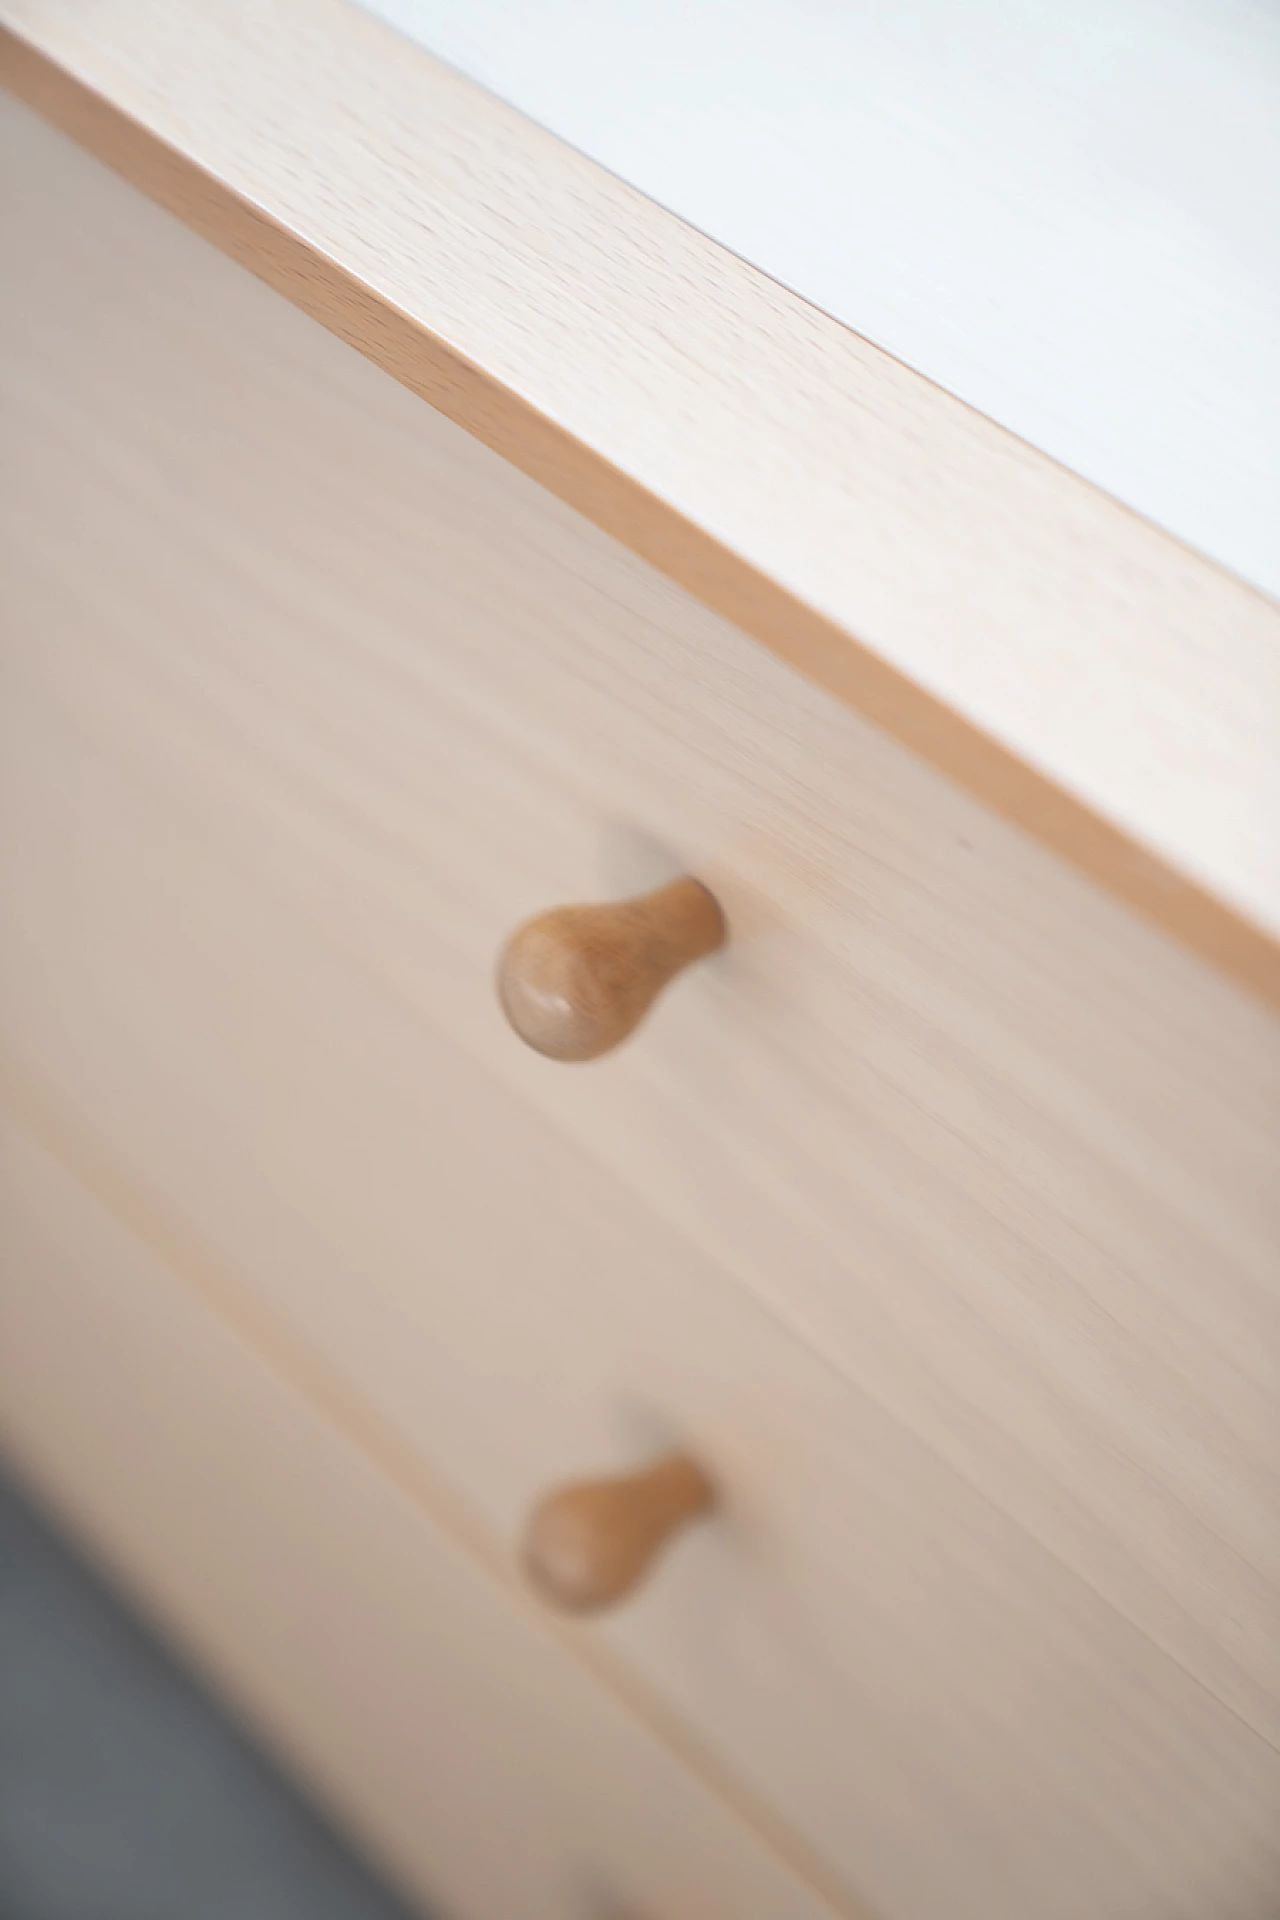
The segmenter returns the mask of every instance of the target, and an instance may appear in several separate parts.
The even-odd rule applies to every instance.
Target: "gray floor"
[[[0,1470],[0,1920],[409,1920],[408,1916],[200,1688],[75,1555]]]

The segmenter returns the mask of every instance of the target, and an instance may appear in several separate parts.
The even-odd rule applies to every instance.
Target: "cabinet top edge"
[[[0,80],[12,92],[395,377],[677,582],[1251,991],[1280,1006],[1280,607],[738,259],[345,0],[215,0],[174,10],[163,0],[0,0]]]

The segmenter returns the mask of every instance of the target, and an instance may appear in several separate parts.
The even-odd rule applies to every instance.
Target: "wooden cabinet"
[[[7,1113],[0,1432],[112,1558],[411,1881],[464,1914],[782,1916],[870,1910],[894,1920],[1055,1920],[1087,1912],[1256,1920],[1280,1869],[1276,1292],[1280,1039],[1249,933],[1229,965],[1185,940],[889,734],[383,372],[8,98],[0,118],[14,180],[0,326],[5,614],[0,750],[0,1108]],[[521,1045],[502,1017],[494,970],[514,928],[563,902],[610,904],[689,877],[706,920],[625,961],[625,994],[677,973],[634,1033],[630,1000],[552,1060]],[[715,1502],[598,1621],[558,1621],[522,1581],[520,1547],[536,1504],[555,1485],[633,1474],[673,1451],[695,1459]]]

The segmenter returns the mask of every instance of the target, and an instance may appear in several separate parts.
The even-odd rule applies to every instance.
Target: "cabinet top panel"
[[[1275,602],[731,252],[348,0],[215,0],[177,11],[160,0],[0,0],[0,81],[394,376],[791,663],[1245,985],[1280,1003],[1280,611]]]

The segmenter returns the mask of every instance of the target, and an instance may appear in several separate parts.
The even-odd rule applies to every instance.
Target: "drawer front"
[[[691,1539],[604,1637],[845,1876],[898,1916],[1250,1913],[1275,1866],[1276,1730],[1274,1481],[1266,1468],[1274,1382],[1268,1162],[1275,1037],[1261,1014],[76,157],[59,148],[14,216],[13,251],[40,269],[13,277],[3,343],[19,485],[5,505],[16,596],[6,709],[2,1043],[256,1299],[410,1440],[506,1544],[544,1484],[687,1438],[730,1492],[725,1523]],[[515,921],[558,898],[620,891],[689,864],[717,887],[735,930],[730,952],[684,980],[629,1049],[585,1071],[524,1054],[494,1013],[492,957]]]
[[[821,1920],[832,1911],[481,1568],[412,1491],[385,1474],[336,1413],[317,1405],[135,1227],[126,1226],[43,1146],[0,1115],[0,1261],[3,1265],[0,1439],[154,1613],[442,1920],[619,1920],[623,1914],[676,1920]]]
[[[611,1647],[727,1770],[731,1789],[764,1798],[845,1884],[895,1920],[1072,1920],[1081,1911],[1250,1916],[1259,1882],[1276,1873],[1280,1756],[881,1405],[793,1336],[684,1236],[338,949],[262,879],[222,856],[183,800],[38,703],[14,694],[2,753],[10,781],[3,893],[21,933],[6,952],[1,1035],[18,1097],[68,1113],[104,1166],[101,1186],[127,1185],[256,1327],[366,1409],[473,1514],[488,1554],[509,1567],[538,1496],[563,1480],[626,1469],[673,1445],[691,1449],[723,1491],[723,1515],[675,1544],[630,1605],[579,1632],[579,1645]]]

